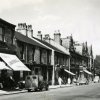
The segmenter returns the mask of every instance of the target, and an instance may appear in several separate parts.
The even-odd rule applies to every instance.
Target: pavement
[[[28,91],[24,89],[20,90],[16,89],[18,90],[0,90],[0,96],[6,95],[10,95],[15,94],[24,93]],[[59,88],[70,87],[75,86],[73,85],[68,84],[66,85],[53,85],[49,86],[49,89],[55,89]]]
[[[10,95],[15,94],[24,93],[28,91],[24,89],[21,90],[20,88],[20,90],[18,89],[14,90],[0,90],[0,96],[6,95]],[[77,85],[73,84],[67,84],[65,85],[51,85],[50,84],[49,89],[54,89],[68,87],[73,87]],[[88,84],[95,84],[92,82],[90,83]]]

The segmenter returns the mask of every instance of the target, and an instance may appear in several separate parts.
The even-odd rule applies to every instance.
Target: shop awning
[[[92,73],[87,70],[85,70],[83,71],[90,75],[94,75]]]
[[[75,74],[65,69],[64,69],[66,72],[72,75],[76,75]]]
[[[1,53],[0,52],[0,56],[9,67],[15,71],[30,71],[30,69],[29,69],[20,61],[16,55],[7,54]]]
[[[0,70],[13,70],[11,69],[10,68],[6,66],[4,62],[0,62]]]

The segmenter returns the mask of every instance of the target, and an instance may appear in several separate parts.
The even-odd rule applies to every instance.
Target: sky
[[[42,34],[50,34],[51,38],[53,38],[53,33],[54,35],[55,30],[60,30],[61,36],[63,38],[68,36],[72,34],[74,40],[77,41],[82,42],[86,42],[87,40],[88,45],[91,45],[92,43],[94,56],[96,55],[100,55],[100,45],[99,47],[100,41],[100,34],[99,36],[100,30],[100,0],[0,0],[0,17],[5,20],[11,23],[16,25],[17,28],[18,23],[24,23],[31,24],[33,28],[34,36],[38,35],[37,34],[37,31],[42,31]]]

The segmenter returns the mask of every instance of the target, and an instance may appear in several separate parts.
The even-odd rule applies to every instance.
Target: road
[[[48,91],[38,92],[29,92],[17,94],[10,95],[0,96],[0,100],[100,100],[100,83],[94,83],[96,84],[86,85],[79,86],[69,87],[54,89],[52,89]]]

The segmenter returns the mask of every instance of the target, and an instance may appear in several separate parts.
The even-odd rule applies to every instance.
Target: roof
[[[82,49],[83,49],[82,45],[75,45],[75,51],[80,54],[82,55]]]
[[[41,40],[37,38],[33,37],[35,39],[46,45],[51,48],[57,52],[69,55],[69,53],[65,53],[64,51],[57,47],[47,42]],[[67,50],[66,49],[66,51],[67,51]]]
[[[16,27],[16,25],[10,23],[0,18],[0,22],[4,23],[13,27]]]
[[[51,50],[50,48],[39,42],[34,39],[32,39],[24,35],[19,32],[16,32],[15,30],[15,38],[25,43],[26,43],[37,46]]]
[[[70,38],[68,36],[67,38],[63,38],[61,39],[62,41],[62,45],[66,47],[68,50],[70,47]]]

